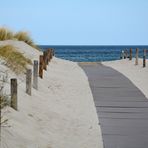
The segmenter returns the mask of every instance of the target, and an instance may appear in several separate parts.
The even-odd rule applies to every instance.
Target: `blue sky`
[[[5,26],[15,31],[24,30],[29,32],[37,44],[62,45],[148,45],[148,0],[24,0],[0,0],[0,26]]]

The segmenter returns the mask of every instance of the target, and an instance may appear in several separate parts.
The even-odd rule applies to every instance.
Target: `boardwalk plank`
[[[94,99],[95,104],[99,119],[101,127],[104,145],[104,148],[148,148],[148,100],[138,88],[134,86],[132,82],[120,73],[113,69],[102,65],[98,63],[90,65],[92,64],[87,65],[83,64],[80,65],[83,69],[88,77],[88,78]]]

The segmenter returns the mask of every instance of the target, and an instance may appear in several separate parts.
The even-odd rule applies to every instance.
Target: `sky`
[[[148,45],[148,0],[0,0],[0,26],[9,28],[15,31],[19,31],[21,30],[29,32],[31,36],[37,44],[52,45]]]

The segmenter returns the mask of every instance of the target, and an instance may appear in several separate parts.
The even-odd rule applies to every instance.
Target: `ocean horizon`
[[[133,54],[132,56],[135,57],[135,52],[137,47],[139,50],[139,57],[142,58],[143,56],[143,51],[144,49],[148,49],[148,45],[38,45],[41,50],[43,51],[49,48],[53,48],[55,52],[55,56],[59,58],[76,62],[95,62],[108,61],[119,60],[121,56],[121,51],[123,50],[127,50],[129,53],[129,49],[132,48]]]

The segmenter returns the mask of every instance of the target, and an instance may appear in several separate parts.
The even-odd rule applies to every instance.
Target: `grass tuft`
[[[1,111],[5,106],[9,105],[9,98],[8,100],[9,96],[5,94],[4,95],[3,88],[4,90],[4,86],[8,79],[8,75],[7,72],[1,71],[0,72],[0,129],[2,125],[3,126],[7,121],[8,120],[3,119],[3,116]]]
[[[29,32],[25,32],[22,31],[18,32],[14,35],[14,38],[20,41],[23,41],[34,48],[38,49],[39,50],[37,46],[36,46],[28,33]]]
[[[9,40],[14,40],[23,41],[34,48],[38,50],[40,50],[38,46],[36,45],[35,44],[33,40],[31,39],[30,35],[26,32],[22,31],[15,33],[14,33],[10,30],[4,27],[1,27],[0,30],[0,41]]]
[[[2,41],[6,40],[10,40],[13,39],[13,32],[8,29],[3,27],[4,28],[0,28],[0,40]]]
[[[31,60],[27,58],[21,53],[16,50],[16,48],[11,45],[7,45],[5,46],[1,46],[0,49],[0,57],[4,58],[5,62],[6,60],[6,65],[17,74],[19,74],[25,72],[26,69],[28,64],[32,64]]]

